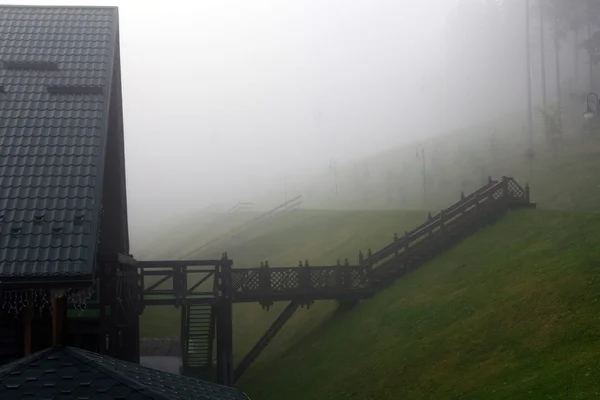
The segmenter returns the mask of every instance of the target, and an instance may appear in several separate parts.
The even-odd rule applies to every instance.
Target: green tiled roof
[[[0,367],[0,399],[19,399],[23,398],[60,400],[65,399],[95,399],[112,400],[116,399],[139,400],[153,399],[158,400],[174,399],[183,400],[249,400],[242,392],[236,389],[194,379],[166,373],[70,347],[53,347],[10,364]]]
[[[0,127],[0,279],[43,276],[92,276],[94,266],[94,256],[97,250],[99,217],[101,212],[102,177],[106,143],[110,92],[118,29],[118,9],[110,7],[68,7],[0,6]]]

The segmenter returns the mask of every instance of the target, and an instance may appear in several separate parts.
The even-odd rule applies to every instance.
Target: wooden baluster
[[[259,286],[258,290],[262,293],[270,293],[272,289],[271,286],[271,273],[269,267],[269,262],[265,261],[263,264],[261,261],[261,266],[259,272]]]
[[[306,293],[310,293],[312,285],[311,278],[310,274],[311,274],[310,268],[308,260],[305,260],[305,262],[304,266],[299,272],[299,280],[300,285],[299,285],[302,292]]]
[[[442,209],[440,212],[440,238],[439,242],[441,247],[443,248],[446,244],[446,238],[445,215],[445,211]]]
[[[339,258],[336,265],[335,275],[336,283],[336,288],[342,288],[344,285],[344,269],[340,263],[340,262]]]
[[[530,188],[529,183],[526,183],[525,188],[525,201],[528,205],[530,202]]]
[[[510,206],[509,183],[509,181],[508,177],[504,176],[502,177],[503,187],[503,191],[502,189],[503,195],[503,205],[507,210]]]
[[[403,253],[404,259],[404,267],[407,271],[410,266],[409,257],[409,250],[410,244],[409,240],[409,235],[408,231],[405,231],[404,240],[404,255]]]

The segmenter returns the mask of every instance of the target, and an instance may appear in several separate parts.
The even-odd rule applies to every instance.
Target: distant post
[[[334,176],[335,190],[336,197],[337,197],[339,193],[338,190],[338,177],[337,162],[335,159],[331,159],[333,160],[330,160],[329,168],[332,172]]]
[[[533,132],[532,109],[532,99],[531,76],[531,63],[530,40],[530,0],[525,0],[525,25],[526,33],[525,31],[526,49],[526,62],[527,94],[528,138],[528,156],[533,158]]]
[[[423,189],[423,205],[427,204],[426,178],[426,167],[425,150],[423,146],[421,145],[417,145],[416,154],[417,159],[421,159],[422,161],[422,167]]]

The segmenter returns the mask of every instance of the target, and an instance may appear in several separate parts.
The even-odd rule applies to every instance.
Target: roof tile
[[[4,89],[0,96],[0,256],[0,276],[62,275],[92,275],[94,262],[90,257],[97,243],[97,232],[91,232],[99,212],[101,183],[97,178],[104,150],[102,146],[106,133],[105,120],[116,35],[116,8],[70,7],[34,7],[0,6],[0,84]],[[103,94],[79,93],[49,93],[49,86],[63,87],[104,87]],[[43,220],[36,220],[36,215],[43,215]]]
[[[0,398],[21,398],[27,394],[35,398],[64,399],[104,399],[113,400],[118,399],[157,400],[168,399],[191,400],[247,400],[247,396],[237,389],[150,369],[94,353],[67,347],[53,347],[10,364],[0,367]]]

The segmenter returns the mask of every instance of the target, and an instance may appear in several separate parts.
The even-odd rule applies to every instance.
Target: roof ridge
[[[147,386],[137,381],[132,379],[124,374],[119,373],[117,370],[112,370],[105,365],[89,357],[81,350],[68,346],[64,347],[64,349],[69,355],[86,364],[87,365],[92,365],[99,370],[112,378],[129,386],[133,389],[156,400],[169,400],[169,398]]]
[[[25,357],[19,359],[3,366],[0,366],[0,380],[14,372],[16,370],[36,360],[40,359],[44,357],[50,353],[54,352],[58,346],[53,346]]]

